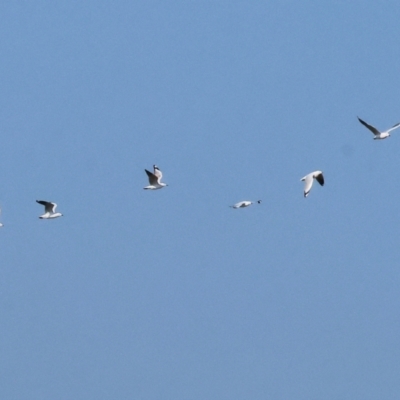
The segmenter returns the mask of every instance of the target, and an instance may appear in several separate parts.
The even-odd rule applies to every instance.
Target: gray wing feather
[[[370,125],[358,117],[357,117],[360,123],[370,130],[374,135],[380,135],[381,131],[380,133],[376,128],[371,125]]]
[[[395,129],[399,127],[400,125],[400,123],[398,123],[396,124],[387,131],[388,132],[390,132]]]
[[[322,174],[318,174],[315,178],[322,187],[324,184],[324,178]]]
[[[50,202],[41,200],[36,200],[36,202],[42,205],[44,205],[45,209],[45,212],[54,212],[58,204]]]
[[[158,182],[158,177],[151,172],[146,169],[145,170],[145,171],[148,176],[150,185],[156,185]]]

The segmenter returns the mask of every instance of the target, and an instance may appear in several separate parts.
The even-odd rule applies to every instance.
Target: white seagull
[[[155,165],[153,165],[154,171],[153,173],[145,169],[145,171],[148,176],[149,182],[151,184],[143,188],[149,190],[155,190],[160,189],[166,186],[169,186],[166,184],[161,182],[162,177],[162,173],[160,169]]]
[[[251,201],[242,201],[230,206],[230,207],[235,209],[248,207],[249,206],[255,203]],[[257,203],[260,204],[261,202],[261,200],[258,200]]]
[[[314,179],[315,178],[322,187],[324,184],[324,179],[322,171],[315,171],[311,173],[310,173],[302,178],[301,181],[305,181],[304,190],[304,197],[307,197],[312,187]]]
[[[390,133],[391,131],[400,127],[400,123],[395,124],[394,126],[389,129],[385,131],[381,132],[377,129],[371,125],[370,125],[358,117],[357,117],[360,123],[369,129],[374,135],[374,140],[381,140],[386,138],[390,136]]]
[[[64,215],[58,212],[56,214],[55,210],[57,206],[57,204],[56,203],[40,200],[36,200],[36,202],[42,205],[44,205],[45,209],[45,213],[42,215],[38,217],[41,219],[53,219],[59,217]]]

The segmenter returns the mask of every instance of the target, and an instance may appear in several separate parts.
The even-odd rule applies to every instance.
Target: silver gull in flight
[[[56,214],[55,210],[57,206],[57,204],[56,203],[40,200],[36,200],[36,202],[44,206],[45,208],[45,213],[42,215],[38,217],[41,219],[53,219],[59,217],[64,215],[58,212]]]
[[[241,208],[245,208],[255,203],[252,201],[241,201],[229,207],[236,209]],[[258,200],[257,203],[260,204],[261,202],[261,200]]]
[[[324,179],[322,171],[315,171],[311,173],[310,173],[302,178],[301,181],[305,181],[304,190],[304,197],[307,197],[312,187],[315,178],[322,187],[324,184]]]
[[[400,123],[395,124],[394,126],[389,129],[385,131],[381,132],[377,129],[374,126],[370,125],[358,117],[357,117],[360,123],[370,130],[374,135],[374,140],[381,140],[386,138],[390,136],[390,133],[391,131],[400,127]]]
[[[166,186],[169,186],[166,184],[161,182],[162,177],[162,173],[160,169],[155,165],[153,165],[154,172],[153,173],[145,169],[145,171],[148,176],[149,182],[151,184],[143,188],[149,190],[155,190],[160,189]]]

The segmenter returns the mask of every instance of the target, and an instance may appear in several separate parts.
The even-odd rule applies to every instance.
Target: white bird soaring
[[[160,169],[155,165],[153,165],[154,171],[153,173],[145,169],[145,171],[148,176],[149,182],[151,184],[143,188],[149,190],[155,190],[160,189],[166,186],[169,186],[166,184],[161,182],[162,177],[162,173]]]
[[[230,207],[235,209],[248,207],[249,206],[255,203],[251,201],[242,201],[230,206]],[[257,203],[260,204],[261,202],[261,200],[258,200]]]
[[[370,125],[358,117],[357,117],[360,123],[370,130],[374,135],[374,140],[381,140],[386,138],[390,136],[390,133],[391,131],[400,127],[400,123],[395,124],[394,126],[389,129],[385,131],[381,132],[377,129],[371,125]]]
[[[311,173],[310,173],[301,179],[301,181],[305,181],[304,190],[304,197],[307,197],[312,187],[314,179],[315,178],[322,187],[324,184],[324,178],[322,172],[323,171],[315,171]]]
[[[58,212],[56,214],[55,210],[57,206],[57,204],[56,203],[40,200],[36,200],[36,202],[42,205],[44,205],[45,209],[45,213],[42,215],[38,217],[41,219],[53,219],[59,217],[64,215]]]

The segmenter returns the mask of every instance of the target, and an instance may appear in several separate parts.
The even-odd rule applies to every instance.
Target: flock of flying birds
[[[153,173],[145,169],[149,181],[149,185],[144,187],[145,190],[157,190],[169,186],[161,181],[163,175],[160,169],[155,165],[153,165]],[[304,181],[304,197],[307,197],[310,192],[313,185],[314,179],[322,186],[324,185],[324,177],[322,171],[318,170],[310,173],[303,177],[300,181]],[[55,211],[57,207],[57,203],[41,200],[36,200],[36,202],[44,206],[45,212],[38,218],[43,219],[54,219],[63,216],[63,214]],[[390,136],[390,132],[399,127],[400,127],[400,123],[396,124],[389,129],[381,132],[373,126],[367,123],[358,117],[357,117],[360,123],[370,130],[374,135],[374,140],[382,140],[387,138]],[[246,200],[247,201],[241,201],[231,206],[233,209],[245,208],[255,203],[260,204],[261,200],[255,202]],[[2,227],[3,223],[0,223],[0,227]]]
[[[155,165],[153,165],[154,171],[150,172],[146,168],[145,171],[148,176],[149,182],[151,184],[143,188],[149,190],[155,190],[160,189],[168,185],[162,182],[161,183],[162,174],[161,170]],[[310,192],[313,185],[314,179],[322,186],[324,185],[324,177],[322,171],[318,170],[310,173],[303,177],[300,181],[304,181],[304,197],[307,197]],[[367,123],[358,117],[357,117],[360,123],[370,130],[374,135],[374,140],[381,140],[386,138],[390,136],[390,132],[395,129],[400,127],[400,123],[395,124],[394,126],[387,130],[382,132],[377,129],[373,126]],[[255,203],[255,202],[246,200],[247,201],[241,201],[229,207],[236,209],[241,208],[245,208]],[[260,204],[262,200],[258,200],[256,203]]]

